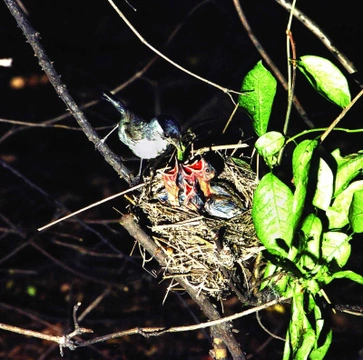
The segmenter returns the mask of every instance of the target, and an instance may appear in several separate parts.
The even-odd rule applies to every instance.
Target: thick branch
[[[15,0],[4,0],[12,15],[16,20],[19,26],[23,32],[29,43],[32,47],[41,67],[48,77],[56,92],[66,105],[87,137],[93,144],[97,145],[97,148],[109,164],[114,168],[116,172],[130,184],[132,183],[133,177],[129,170],[123,165],[118,156],[109,149],[107,145],[102,142],[97,133],[87,120],[84,114],[79,108],[69,93],[65,85],[61,80],[53,65],[40,42],[40,34],[33,29],[22,9],[20,8]]]

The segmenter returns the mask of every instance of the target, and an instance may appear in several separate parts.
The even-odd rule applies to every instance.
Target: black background
[[[104,222],[90,225],[97,233],[73,221],[61,224],[35,237],[33,232],[58,214],[57,200],[72,211],[124,189],[126,185],[97,152],[82,132],[55,128],[29,127],[0,123],[0,153],[2,161],[13,169],[0,167],[0,211],[1,215],[0,262],[1,322],[41,331],[48,327],[48,332],[53,334],[69,325],[72,306],[82,300],[84,310],[109,285],[110,293],[90,314],[81,325],[92,328],[97,335],[138,326],[176,325],[194,323],[193,313],[199,315],[199,309],[185,296],[170,294],[165,304],[161,305],[168,284],[159,282],[142,269],[140,256],[129,257],[133,242],[117,223],[118,215],[113,206],[123,212],[125,204],[119,199],[91,210],[81,216],[88,221]],[[32,25],[39,31],[44,46],[64,82],[79,105],[99,98],[99,88],[112,89],[127,80],[143,67],[155,54],[139,41],[106,1],[23,1]],[[189,17],[188,13],[199,1],[135,0],[131,3],[138,10],[134,12],[124,1],[118,1],[118,6],[147,41],[175,61],[189,70],[226,88],[238,90],[244,76],[260,59],[237,15],[232,1],[207,1]],[[234,143],[244,136],[252,146],[254,137],[249,120],[242,110],[238,110],[226,135],[222,137],[221,132],[234,107],[228,96],[219,90],[190,76],[159,59],[149,70],[117,95],[145,119],[159,113],[169,113],[176,117],[186,129],[191,127],[198,136],[197,145]],[[5,5],[0,3],[0,58],[11,57],[14,65],[10,68],[0,68],[0,118],[39,124],[65,113],[66,108],[49,83],[40,83],[42,72],[32,50]],[[147,339],[131,337],[73,352],[65,351],[65,359],[207,359],[209,344],[203,332]],[[320,0],[299,2],[297,6],[315,21],[359,70],[363,72],[362,23],[363,11],[359,1],[329,2]],[[285,31],[288,13],[273,1],[240,1],[255,34],[282,72],[286,74],[286,50]],[[234,323],[239,332],[236,336],[251,359],[280,359],[283,347],[282,342],[270,338],[252,318]],[[358,317],[335,315],[333,319],[335,338],[327,359],[360,359],[362,324]],[[2,333],[0,343],[0,358],[17,359],[58,359],[60,353],[48,343],[8,333]],[[319,127],[328,126],[341,110],[319,96],[298,73],[297,94],[312,121]],[[319,40],[295,20],[292,29],[299,55],[312,54],[326,57],[339,65]],[[84,111],[94,127],[115,125],[119,117],[103,101]],[[361,304],[363,291],[357,285],[337,283],[328,293],[334,302]],[[361,149],[361,135],[345,135],[341,132],[330,135],[326,145],[329,150],[339,146],[345,153]],[[281,130],[286,108],[286,94],[279,84],[270,129]],[[263,315],[264,324],[284,337],[286,320],[284,315],[272,310]],[[343,120],[342,127],[361,128],[361,105],[359,101]],[[55,243],[56,240],[80,246],[98,253],[112,253],[114,257],[91,256]],[[293,134],[307,127],[293,110],[289,132]],[[128,152],[113,135],[108,143],[117,154],[128,156]],[[226,314],[242,311],[239,303],[233,297],[225,303]],[[17,90],[11,86],[13,77],[26,78],[26,86]],[[182,27],[171,43],[165,46],[168,37],[180,22]],[[353,79],[348,78],[353,96],[360,90]],[[358,271],[362,269],[359,255],[350,265]],[[75,120],[69,117],[60,124],[77,127]],[[38,290],[36,296],[30,296],[26,290],[30,284]],[[354,239],[354,252],[359,254],[361,249],[359,239]],[[150,265],[149,270],[157,269],[157,265]],[[58,329],[51,329],[49,325],[57,325]]]

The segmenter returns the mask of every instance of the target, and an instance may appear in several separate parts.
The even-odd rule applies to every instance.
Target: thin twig
[[[85,211],[100,205],[106,202],[121,196],[132,191],[139,189],[145,186],[145,183],[143,183],[133,187],[103,199],[89,205],[67,215],[37,229],[40,232],[58,223],[75,216]]]
[[[294,95],[296,79],[296,48],[291,31],[293,15],[290,13],[289,19],[286,32],[287,61],[288,77],[288,98],[286,114],[284,126],[283,130],[283,134],[286,136],[290,120],[291,110]],[[290,54],[290,49],[292,53],[292,57]],[[296,1],[294,0],[294,7]]]
[[[224,87],[198,75],[188,70],[169,58],[149,43],[146,40],[135,28],[121,11],[115,4],[112,0],[107,0],[109,3],[117,13],[139,40],[151,50],[166,61],[175,67],[189,75],[218,89],[230,96],[233,103],[234,101],[230,93],[241,94],[241,92],[232,90]]]
[[[58,124],[48,124],[45,122],[41,123],[37,123],[22,121],[17,120],[7,119],[0,118],[0,123],[4,123],[22,126],[25,127],[35,127],[40,128],[38,127],[45,128],[53,128],[69,130],[74,131],[82,131],[82,129],[78,127],[74,127],[66,125]],[[103,126],[101,127],[94,128],[97,130],[101,130],[108,129],[111,127],[109,126]]]
[[[158,54],[157,54],[140,70],[127,80],[125,82],[113,89],[112,93],[116,93],[122,90],[128,86],[137,79],[141,77],[159,58]],[[182,28],[183,22],[180,22],[175,28],[169,36],[164,46],[168,45],[179,31]],[[195,6],[186,16],[186,18],[188,18],[196,11],[202,6],[206,3],[210,1],[211,0],[204,0]]]
[[[35,331],[22,328],[14,326],[8,324],[0,323],[0,329],[11,332],[16,333],[23,335],[37,338],[53,342],[60,343],[62,336],[57,336],[49,335]]]
[[[48,202],[55,205],[57,209],[61,209],[64,212],[69,212],[69,209],[64,206],[64,204],[57,200],[52,198],[48,193],[41,188],[35,184],[22,174],[5,162],[0,159],[0,165],[2,166],[18,178],[22,180],[25,184],[29,186],[30,189],[34,190],[42,196]],[[112,243],[108,241],[106,237],[104,236],[97,230],[85,222],[78,218],[74,219],[79,223],[81,227],[94,234],[106,245],[117,253],[120,253],[120,250],[115,247]],[[16,226],[13,227],[16,229]],[[24,234],[20,234],[21,236]]]
[[[256,318],[261,328],[268,334],[272,337],[278,340],[280,340],[284,342],[286,341],[286,339],[279,336],[273,333],[265,327],[261,320],[259,312],[256,312]]]
[[[77,347],[82,347],[112,339],[126,336],[139,334],[145,337],[158,336],[162,335],[166,333],[176,333],[189,331],[193,331],[203,329],[219,325],[253,314],[287,300],[285,297],[281,299],[276,299],[264,304],[232,315],[198,324],[187,325],[183,326],[169,327],[171,328],[162,327],[134,328],[110,334],[106,335],[82,342],[77,343]]]
[[[323,142],[330,133],[337,125],[346,114],[358,100],[363,94],[363,90],[361,90],[350,103],[347,107],[343,109],[343,110],[339,115],[331,124],[326,131],[322,134],[320,138],[321,142]]]
[[[256,49],[275,75],[280,83],[287,92],[288,90],[288,85],[285,78],[264,49],[254,34],[249,24],[240,4],[239,0],[232,0],[235,6],[238,15],[240,19],[242,24]],[[308,117],[307,113],[305,111],[296,96],[293,96],[293,102],[294,106],[303,120],[309,128],[314,128],[315,126]]]
[[[233,320],[247,316],[272,306],[288,299],[282,298],[284,299],[274,300],[267,303],[229,316],[206,322],[198,324],[179,326],[169,328],[161,327],[134,328],[94,338],[90,340],[73,342],[70,338],[86,333],[93,332],[89,329],[81,328],[78,323],[75,313],[80,305],[80,302],[75,306],[73,311],[74,329],[73,331],[66,335],[60,336],[49,335],[39,332],[18,327],[7,324],[0,323],[0,329],[7,331],[45,340],[56,343],[62,347],[67,347],[73,350],[79,347],[83,347],[113,339],[131,335],[139,334],[145,337],[159,336],[168,333],[176,333],[203,329],[214,326],[220,330],[219,326],[228,323]],[[106,294],[107,296],[109,290],[107,288],[96,300],[98,303]],[[244,355],[240,357],[238,357],[235,352],[233,359],[245,359]],[[78,319],[83,318],[86,313],[84,312]]]
[[[327,48],[336,58],[346,70],[350,75],[358,71],[350,60],[334,46],[332,42],[326,34],[308,17],[305,14],[295,7],[293,11],[293,15],[303,24],[316,36],[321,40],[321,41]],[[285,8],[286,10],[291,11],[291,3],[284,0],[275,0],[278,4]]]

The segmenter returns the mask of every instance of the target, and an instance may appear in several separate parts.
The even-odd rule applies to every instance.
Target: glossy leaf
[[[260,240],[270,253],[286,257],[292,242],[293,234],[293,229],[291,219],[291,213],[293,197],[291,190],[272,173],[268,173],[260,181],[254,194],[252,210],[252,216],[257,235]]]
[[[355,181],[352,183],[342,192],[336,197],[331,206],[327,209],[326,214],[329,220],[329,229],[338,229],[343,227],[349,224],[349,218],[348,218],[350,206],[351,206],[353,195],[357,190],[363,190],[363,180]]]
[[[314,350],[309,354],[309,360],[320,360],[324,358],[329,348],[332,341],[332,332],[331,327],[325,335],[323,331],[324,326],[326,326],[323,317],[322,313],[319,307],[315,306],[314,310],[314,314],[316,325],[315,331],[316,333],[316,342]]]
[[[301,230],[303,234],[300,248],[301,258],[298,265],[306,269],[312,270],[318,263],[320,259],[321,255],[321,237],[323,228],[321,220],[317,216],[313,214],[309,214],[304,220],[301,227]]]
[[[327,232],[323,234],[322,249],[322,256],[324,261],[329,263],[330,262],[335,261],[337,265],[341,268],[345,265],[348,260],[350,256],[351,250],[351,246],[349,242],[350,238],[347,234],[340,232]]]
[[[340,151],[333,151],[332,154],[337,162],[338,167],[336,176],[335,185],[334,197],[338,195],[348,186],[351,181],[363,171],[363,154],[352,154],[345,157],[341,157]]]
[[[332,330],[322,331],[326,325],[319,307],[317,306],[314,295],[302,292],[300,288],[296,288],[293,296],[291,310],[292,313],[286,338],[284,350],[283,360],[322,360],[326,354],[332,341]]]
[[[355,233],[362,233],[363,231],[363,190],[359,190],[354,192],[352,202],[349,211],[349,217],[350,223],[352,228]]]
[[[305,76],[318,93],[330,101],[343,108],[349,104],[351,100],[350,92],[347,80],[340,70],[330,61],[322,57],[311,55],[307,55],[302,57],[296,62],[298,68]]]
[[[292,313],[289,328],[289,339],[291,350],[290,355],[290,359],[308,359],[309,355],[313,349],[316,341],[315,332],[307,316],[311,310],[311,306],[315,306],[315,303],[311,305],[312,297],[308,295],[308,301],[306,304],[306,294],[300,291],[295,291],[292,301],[291,311]]]
[[[293,217],[294,227],[296,227],[299,221],[304,208],[305,201],[309,176],[311,161],[315,147],[316,148],[319,143],[315,140],[304,140],[295,148],[292,159],[292,168],[295,188],[292,211]]]
[[[257,135],[260,136],[266,133],[273,103],[276,92],[276,88],[277,82],[270,72],[263,66],[262,61],[259,61],[256,65],[246,76],[243,81],[241,89],[244,93],[239,96],[239,105],[246,110],[253,121],[253,127]]]
[[[345,271],[341,271],[337,272],[332,275],[334,279],[341,279],[343,278],[351,280],[360,284],[363,285],[363,276],[352,271],[347,270]]]
[[[333,172],[324,159],[320,158],[319,160],[319,164],[317,177],[316,190],[312,202],[313,205],[322,210],[326,211],[330,204],[332,199],[333,194],[334,182],[334,177]]]
[[[266,163],[270,167],[276,166],[278,159],[278,155],[280,151],[283,147],[285,143],[285,138],[283,134],[275,131],[271,131],[259,137],[255,144],[255,147],[260,155],[263,157]]]

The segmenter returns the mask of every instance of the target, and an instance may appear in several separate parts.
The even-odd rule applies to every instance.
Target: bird
[[[177,180],[179,172],[179,165],[176,159],[174,168],[168,171],[164,171],[162,174],[162,178],[167,197],[167,201],[168,201],[170,205],[176,206],[180,205],[179,202],[179,195],[180,189],[177,184]]]
[[[203,210],[205,199],[203,194],[199,187],[197,182],[190,183],[184,178],[180,181],[182,181],[181,187],[178,198],[179,200],[179,205],[198,212],[200,213]]]
[[[235,200],[235,199],[229,196],[223,195],[212,194],[207,200],[204,205],[204,211],[205,213],[214,217],[225,219],[230,219],[234,217],[243,213],[246,209],[240,206]]]
[[[192,182],[197,181],[201,190],[206,198],[211,195],[210,183],[212,179],[216,177],[216,171],[214,167],[205,158],[201,157],[199,160],[195,160],[193,163],[186,165],[182,166],[183,173],[183,177],[188,180]]]
[[[173,206],[181,206],[198,212],[199,213],[226,220],[233,218],[247,210],[243,201],[229,182],[221,180],[215,180],[217,174],[215,168],[205,158],[201,157],[189,163],[180,163],[176,160],[173,168],[163,172],[162,177],[164,185],[164,191],[159,199],[163,202],[167,202]]]
[[[228,183],[221,181],[217,181],[210,185],[210,194],[207,199],[204,206],[204,211],[205,213],[214,217],[226,219],[230,219],[236,216],[241,214],[248,209],[232,187]]]
[[[171,206],[183,206],[187,208],[201,212],[203,208],[206,197],[211,196],[210,184],[210,180],[216,176],[216,172],[213,166],[202,157],[199,159],[195,159],[190,163],[179,163],[177,159],[176,159],[174,168],[167,170],[162,173],[162,177],[165,192],[160,199],[163,203],[164,197]]]
[[[161,115],[153,117],[150,121],[146,121],[128,109],[119,99],[109,92],[103,90],[102,95],[104,99],[111,103],[121,116],[119,123],[103,140],[104,141],[117,127],[119,140],[124,144],[137,156],[141,159],[140,164],[139,175],[141,174],[142,160],[147,159],[153,159],[163,154],[171,144],[178,150],[182,151],[182,142],[181,144],[182,133],[179,124],[173,117],[166,115]]]

